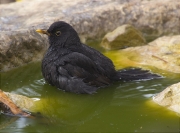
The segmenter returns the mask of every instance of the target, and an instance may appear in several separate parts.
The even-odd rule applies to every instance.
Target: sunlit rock
[[[28,97],[21,95],[11,93],[7,92],[4,92],[10,100],[12,100],[13,103],[18,107],[23,110],[30,111],[35,108],[35,102],[39,100],[39,99],[28,98]]]
[[[169,109],[178,113],[180,113],[180,81],[179,83],[172,85],[168,87],[164,90],[155,96],[153,97],[153,101],[160,105],[165,107]]]
[[[129,47],[140,46],[145,45],[146,42],[144,37],[143,37],[142,33],[133,27],[133,26],[127,24],[125,25],[120,26],[113,31],[106,34],[102,40],[101,45],[103,47],[110,50],[115,49],[120,49]]]
[[[180,73],[180,35],[175,35],[177,36],[166,36],[159,38],[145,46],[132,47],[125,49],[122,50],[109,52],[105,53],[107,56],[111,58],[117,67],[117,69],[119,69],[118,66],[131,67],[152,67],[156,68],[170,72],[176,73]]]

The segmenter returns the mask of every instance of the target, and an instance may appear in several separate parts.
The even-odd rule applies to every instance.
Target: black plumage
[[[78,35],[76,31],[67,22],[59,21],[54,23],[50,26],[48,30],[37,30],[37,32],[49,35],[48,36],[49,42],[50,45],[43,59],[42,64],[42,73],[46,81],[50,84],[60,89],[71,92],[78,93],[86,93],[91,94],[95,92],[100,87],[106,86],[110,84],[114,81],[121,81],[119,80],[126,81],[131,80],[150,79],[155,78],[160,76],[155,74],[151,74],[148,70],[134,69],[129,69],[120,71],[116,71],[114,66],[111,60],[96,50],[86,45],[82,44]]]

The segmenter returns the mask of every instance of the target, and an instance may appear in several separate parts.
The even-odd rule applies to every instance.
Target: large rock
[[[68,1],[64,2],[63,0],[49,1],[51,0],[23,0],[22,2],[0,5],[0,71],[8,70],[12,68],[17,67],[23,64],[41,59],[46,48],[45,47],[46,37],[37,34],[33,31],[38,28],[47,28],[53,22],[58,20],[62,20],[67,22],[71,24],[78,32],[83,40],[100,38],[108,32],[113,30],[120,25],[128,23],[143,31],[144,34],[150,36],[148,37],[160,36],[164,34],[176,34],[180,33],[180,27],[179,23],[180,15],[180,1],[162,0],[151,1],[147,0],[135,0],[131,1],[117,0],[106,0],[100,1],[84,0]]]
[[[159,38],[145,46],[137,47],[132,47],[125,49],[117,51],[112,51],[105,53],[105,54],[113,60],[116,65],[116,66],[133,67],[131,66],[138,67],[152,67],[167,71],[180,74],[180,35],[176,35],[178,36],[166,36]]]
[[[167,108],[180,114],[180,81],[179,83],[172,85],[167,88],[155,96],[153,97],[153,101],[158,104]]]
[[[102,40],[101,45],[103,47],[109,50],[116,49],[120,49],[124,48],[137,46],[141,46],[146,44],[146,41],[141,32],[137,30],[137,29],[130,25],[127,24],[125,25],[120,26],[113,31],[106,34]]]
[[[48,40],[45,38],[44,38],[38,34],[33,31],[28,31],[23,30],[19,31],[13,31],[13,33],[8,32],[7,34],[0,36],[0,60],[1,64],[0,65],[0,69],[1,71],[5,71],[11,69],[33,61],[37,61],[42,59],[43,54],[46,49],[46,48],[48,45]]]

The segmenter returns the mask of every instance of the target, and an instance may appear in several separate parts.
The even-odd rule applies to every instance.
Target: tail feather
[[[130,81],[143,80],[147,80],[161,78],[163,77],[161,76],[160,75],[151,73],[149,70],[143,70],[140,68],[127,68],[129,69],[125,69],[118,71],[118,76],[119,80],[124,81]]]

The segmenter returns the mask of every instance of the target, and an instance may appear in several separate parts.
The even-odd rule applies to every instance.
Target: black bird
[[[53,23],[47,30],[40,29],[35,31],[48,35],[49,43],[50,45],[43,59],[42,64],[42,73],[46,81],[50,84],[60,89],[71,92],[78,93],[86,93],[91,94],[95,92],[99,87],[103,87],[108,85],[115,81],[126,81],[133,80],[150,79],[159,77],[158,75],[150,73],[149,71],[140,69],[139,68],[123,70],[121,71],[116,71],[114,66],[111,60],[103,55],[98,51],[86,45],[82,44],[79,37],[77,33],[72,26],[67,23],[62,21],[58,21]]]

